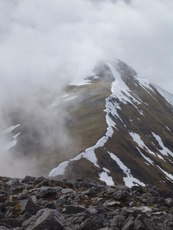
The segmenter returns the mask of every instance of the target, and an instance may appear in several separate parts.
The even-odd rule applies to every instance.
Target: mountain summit
[[[104,135],[100,136],[94,145],[89,146],[85,150],[78,154],[73,158],[63,162],[49,173],[49,176],[54,177],[66,178],[89,177],[93,179],[104,181],[108,185],[124,184],[130,187],[134,185],[144,185],[148,183],[154,184],[162,189],[171,190],[173,187],[173,136],[172,132],[173,128],[173,108],[171,102],[171,97],[159,88],[148,81],[139,77],[133,69],[121,61],[110,61],[100,64],[95,70],[96,75],[89,78],[90,82],[88,83],[92,90],[87,93],[90,95],[93,94],[92,89],[96,93],[92,99],[84,98],[81,105],[88,104],[88,107],[92,107],[93,114],[88,113],[83,121],[83,126],[90,118],[98,114],[98,104],[102,105],[101,101],[105,100],[105,108],[104,110],[106,125]],[[105,98],[100,98],[100,85],[102,85],[102,94],[105,95],[109,85],[111,89],[110,95]],[[100,126],[105,127],[105,125],[100,118],[100,121],[94,121],[89,124],[95,126],[95,130]],[[94,138],[97,131],[97,129],[87,135]],[[91,86],[94,85],[94,90]]]
[[[37,112],[34,113],[34,119],[29,116],[13,115],[15,125],[9,127],[5,134],[12,135],[13,140],[9,144],[8,149],[11,155],[13,151],[18,153],[17,157],[20,157],[28,159],[32,158],[36,167],[36,171],[31,171],[35,176],[42,175],[51,177],[71,179],[82,177],[104,182],[108,185],[124,184],[129,187],[136,185],[154,184],[161,189],[169,191],[173,190],[173,96],[155,85],[144,79],[139,77],[133,69],[121,61],[117,60],[115,61],[106,61],[99,64],[95,67],[93,75],[86,78],[84,82],[72,83],[65,88],[64,92],[60,95],[48,106],[45,105],[46,116],[42,114],[42,124],[36,120]],[[63,130],[67,130],[68,136],[64,135]],[[43,134],[47,136],[42,142]],[[63,128],[59,125],[63,120]],[[44,124],[44,130],[40,131],[40,129]],[[61,111],[62,106],[66,113]]]

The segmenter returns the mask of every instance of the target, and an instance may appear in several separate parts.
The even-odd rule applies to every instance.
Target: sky
[[[167,0],[87,0],[0,0],[0,153],[0,174],[13,175],[15,171],[17,177],[23,172],[27,173],[31,171],[30,165],[34,167],[35,158],[31,159],[31,164],[28,164],[28,158],[24,160],[18,158],[15,162],[12,151],[7,155],[3,149],[6,143],[10,139],[4,140],[1,136],[4,130],[11,125],[17,125],[12,123],[11,114],[14,116],[20,116],[20,120],[28,124],[30,136],[36,133],[42,141],[42,145],[48,149],[52,147],[53,143],[57,142],[57,136],[64,140],[64,145],[70,142],[68,135],[64,129],[64,117],[67,115],[61,111],[59,122],[56,117],[50,116],[49,111],[45,112],[44,98],[55,98],[57,94],[60,94],[64,86],[68,83],[74,81],[79,81],[89,75],[91,71],[99,61],[117,59],[121,60],[133,67],[140,77],[146,78],[168,91],[173,92],[173,47],[172,43],[173,39],[173,0]],[[54,127],[55,121],[59,128],[58,132]],[[9,174],[9,166],[12,167]]]
[[[173,47],[172,43],[173,39],[173,15],[172,17],[173,4],[173,0],[148,0],[142,1],[136,0],[126,1],[120,0],[114,1],[104,0],[100,1],[78,0],[0,0],[0,76],[2,91],[15,91],[15,94],[26,92],[25,84],[32,89],[37,86],[46,87],[57,87],[75,78],[79,79],[85,77],[99,60],[118,58],[130,65],[143,77],[145,77],[169,91],[173,92]]]

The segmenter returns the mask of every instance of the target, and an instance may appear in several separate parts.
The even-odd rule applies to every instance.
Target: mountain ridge
[[[45,103],[46,107],[46,113],[42,118],[43,132],[40,132],[40,126],[34,126],[35,123],[31,122],[32,116],[26,116],[20,120],[23,115],[16,116],[15,124],[8,129],[8,134],[12,135],[13,139],[9,146],[11,153],[15,152],[27,160],[31,158],[36,166],[37,171],[31,170],[32,175],[47,175],[62,179],[74,179],[80,177],[87,177],[98,181],[102,181],[108,185],[125,184],[129,186],[137,185],[154,184],[162,190],[172,191],[173,173],[172,165],[173,163],[173,137],[172,133],[173,127],[172,116],[173,108],[166,96],[171,94],[166,94],[147,80],[140,78],[134,70],[122,61],[118,60],[100,62],[93,70],[93,75],[87,78],[79,84],[70,84],[64,89],[63,93],[57,96],[54,101],[50,103],[50,99]],[[46,136],[50,136],[50,142],[46,146],[42,141],[42,135],[45,131]],[[61,137],[61,130],[67,131],[68,135]],[[62,119],[65,128],[59,126]],[[35,120],[40,122],[36,115]],[[62,112],[62,107],[67,113]]]
[[[93,174],[97,174],[100,179],[109,184],[118,181],[122,183],[116,175],[115,180],[110,176],[114,169],[107,168],[105,162],[109,160],[105,159],[103,152],[107,152],[108,158],[115,161],[117,165],[119,162],[119,167],[126,177],[123,177],[119,171],[119,177],[127,178],[132,182],[125,182],[131,186],[135,184],[132,183],[144,185],[149,177],[152,177],[149,174],[150,169],[145,170],[146,177],[144,182],[138,178],[142,178],[142,171],[145,168],[142,164],[142,169],[138,169],[140,159],[143,158],[147,167],[158,168],[153,170],[153,175],[156,174],[153,182],[163,174],[165,175],[169,185],[172,189],[172,151],[165,146],[159,135],[156,134],[154,129],[160,127],[156,127],[163,122],[158,120],[153,127],[144,127],[146,121],[141,122],[132,126],[130,125],[131,132],[126,132],[128,116],[123,113],[123,107],[127,109],[136,114],[138,113],[138,121],[144,117],[144,112],[147,112],[147,121],[152,120],[157,114],[159,109],[153,104],[157,104],[162,106],[161,114],[164,110],[170,116],[169,121],[171,120],[172,107],[149,81],[139,78],[134,70],[121,61],[114,62],[110,62],[107,64],[115,80],[112,84],[112,95],[106,99],[106,110],[107,112],[106,119],[108,126],[106,134],[101,139],[97,141],[96,145],[88,149],[84,152],[72,159],[72,160],[61,163],[57,169],[57,175],[54,170],[50,172],[49,176],[58,175],[58,169],[62,170],[61,174],[65,173],[66,166],[71,165],[70,173],[66,176],[74,177],[71,175],[75,174],[75,170],[79,167],[76,176],[80,173],[80,166],[77,166],[77,160],[83,165],[86,160],[91,162],[94,166]],[[106,139],[111,139],[118,126],[120,126],[121,131],[128,135],[126,144],[121,140],[119,140],[119,145],[114,139],[114,144],[115,145],[107,148],[107,145],[113,144]],[[146,130],[153,143],[146,143],[150,141],[142,136],[146,134]],[[124,149],[129,150],[129,146],[134,159],[126,152],[123,157]],[[151,111],[145,108],[148,106],[147,99],[150,104],[152,101]],[[168,131],[170,125],[167,121],[164,132]],[[167,141],[167,142],[172,150],[171,136]],[[136,125],[140,125],[140,130],[135,133]],[[121,150],[121,154],[115,154],[113,153]],[[137,147],[133,148],[132,143],[137,144]],[[133,167],[126,167],[130,162]],[[102,150],[110,148],[113,151]],[[88,171],[93,168],[90,164]],[[98,166],[98,160],[101,166]],[[139,133],[143,132],[140,137]],[[117,151],[116,149],[116,145],[118,145]],[[153,146],[157,144],[157,148]],[[164,168],[166,164],[166,171]],[[161,120],[164,117],[160,117]],[[86,171],[86,173],[92,174]],[[137,160],[134,161],[135,157]],[[116,125],[114,124],[118,121]]]

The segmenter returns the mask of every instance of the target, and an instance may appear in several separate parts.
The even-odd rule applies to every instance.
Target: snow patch
[[[22,132],[18,133],[17,134],[13,136],[13,140],[7,144],[6,151],[8,151],[12,148],[15,147],[18,141],[18,137],[21,133]]]
[[[142,78],[141,79],[138,75],[137,79],[140,86],[152,96],[151,93],[146,89],[148,89],[153,92],[155,93],[152,87],[151,86],[151,82],[149,80]]]
[[[75,95],[65,94],[61,96],[57,96],[54,102],[53,102],[47,107],[49,111],[50,110],[54,109],[54,108],[59,106],[62,102],[67,102],[73,100],[78,96]]]
[[[160,153],[165,156],[168,156],[169,155],[173,157],[173,153],[166,147],[165,147],[161,138],[159,137],[161,136],[159,136],[153,132],[152,133],[153,137],[155,138],[159,145],[162,149],[160,150],[159,148]]]
[[[56,100],[50,104],[47,108],[49,109],[47,110],[51,110],[58,106],[60,103],[60,97],[56,97]]]
[[[18,124],[14,126],[11,126],[4,131],[5,134],[11,133],[13,131],[21,125],[19,124]]]
[[[99,174],[99,179],[102,181],[106,183],[106,185],[111,186],[115,185],[114,184],[112,177],[108,175],[108,171],[110,170],[108,170],[104,168],[103,167],[104,171]]]
[[[75,80],[69,83],[69,85],[76,86],[82,86],[91,84],[91,81],[87,79],[85,79],[81,81]]]
[[[60,163],[58,167],[51,170],[49,174],[49,177],[54,177],[58,175],[63,175],[65,172],[65,170],[69,163],[69,161],[64,161],[66,162],[62,162],[61,165]]]
[[[137,148],[138,151],[141,155],[148,163],[153,165],[154,163],[151,159],[147,157],[141,152],[139,148]]]
[[[106,169],[108,168],[103,167],[103,170],[108,173],[110,173],[110,170]]]
[[[166,176],[167,178],[173,181],[173,175],[167,172],[161,168],[162,167],[157,166]]]
[[[173,94],[170,93],[164,90],[158,86],[156,85],[154,85],[154,86],[161,95],[163,97],[168,101],[166,102],[169,102],[172,106],[173,104]]]
[[[92,147],[87,149],[86,148],[85,152],[80,153],[80,154],[73,158],[68,161],[63,162],[57,167],[50,171],[52,172],[49,173],[49,177],[51,177],[59,175],[63,175],[63,172],[64,174],[66,168],[69,164],[71,162],[80,160],[81,158],[85,158],[95,165],[97,167],[99,167],[97,163],[97,159],[94,151],[95,150],[95,146]]]
[[[145,186],[145,184],[132,176],[131,171],[131,170],[127,168],[119,158],[114,154],[109,152],[110,157],[117,163],[124,173],[125,175],[126,173],[126,177],[123,177],[123,179],[125,183],[126,186],[131,187],[135,185],[138,185]]]
[[[165,126],[168,131],[171,132],[171,131],[168,126]]]
[[[73,100],[78,96],[72,96],[67,98],[63,101],[69,101]]]
[[[113,95],[111,95],[115,98],[118,98],[119,101],[124,104],[130,103],[131,104],[136,108],[138,107],[133,103],[140,104],[141,102],[141,100],[139,98],[137,99],[131,95],[131,92],[129,88],[122,79],[119,73],[116,69],[115,62],[107,62],[107,64],[111,71],[115,79],[115,80],[112,85],[112,89]]]
[[[137,143],[137,145],[143,149],[145,149],[151,154],[155,156],[156,156],[154,152],[153,152],[145,145],[140,136],[141,135],[136,134],[138,133],[131,132],[129,133],[133,140],[133,141]]]

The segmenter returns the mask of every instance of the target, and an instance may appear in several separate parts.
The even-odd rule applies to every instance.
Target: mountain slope
[[[94,70],[94,74],[78,84],[68,85],[61,94],[54,99],[55,95],[47,97],[43,94],[46,99],[41,104],[41,112],[36,111],[20,110],[15,109],[8,116],[12,125],[3,133],[12,139],[6,148],[5,155],[11,156],[25,168],[24,173],[36,176],[42,175],[51,177],[72,179],[82,177],[87,177],[105,182],[108,185],[124,184],[130,187],[134,185],[144,185],[149,183],[157,185],[160,189],[171,191],[173,187],[173,107],[171,103],[172,95],[166,92],[144,79],[139,78],[136,72],[130,67],[118,60],[100,63]]]
[[[107,129],[104,136],[99,139],[96,144],[86,150],[68,161],[63,162],[55,169],[50,172],[49,176],[58,176],[68,178],[75,178],[80,176],[85,177],[90,177],[94,179],[99,179],[110,185],[115,184],[125,184],[130,187],[135,184],[144,185],[148,183],[154,184],[163,189],[172,189],[173,175],[173,137],[172,133],[173,127],[173,107],[159,92],[156,88],[147,81],[139,78],[133,69],[129,67],[123,62],[118,61],[116,62],[106,62],[107,71],[104,75],[109,75],[109,78],[114,79],[112,83],[112,94],[106,98],[105,112],[106,116]]]

